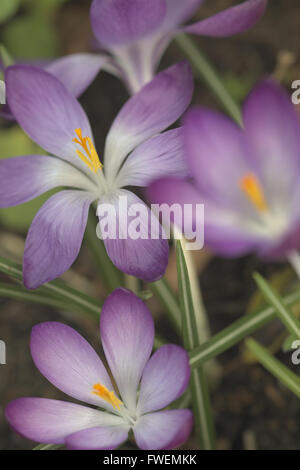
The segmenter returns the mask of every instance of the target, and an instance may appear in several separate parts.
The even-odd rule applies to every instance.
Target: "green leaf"
[[[18,9],[20,4],[20,0],[1,0],[0,5],[0,23],[2,23],[8,20],[15,14]]]
[[[246,315],[236,321],[206,342],[205,344],[201,345],[190,352],[190,363],[192,368],[196,368],[234,346],[246,337],[258,330],[276,317],[276,313],[274,307],[269,307]],[[291,306],[300,302],[300,290],[298,290],[282,299],[286,306]]]
[[[285,354],[293,349],[292,346],[294,342],[295,341],[299,339],[296,335],[292,334],[285,339],[285,340],[282,346],[282,350]]]
[[[259,274],[255,273],[253,276],[257,284],[264,296],[267,301],[275,310],[278,316],[289,332],[294,335],[298,338],[300,338],[300,324],[298,320],[284,303],[280,297],[277,293],[265,279]]]
[[[66,285],[63,281],[58,279],[44,285],[38,289],[29,292],[37,295],[41,294],[49,296],[65,303],[67,308],[71,307],[76,312],[91,316],[98,319],[100,314],[101,302],[98,300],[91,297],[86,294]],[[2,272],[18,282],[21,283],[23,282],[22,268],[19,264],[0,256],[0,272]]]
[[[104,242],[97,237],[96,232],[96,225],[97,221],[96,218],[91,215],[89,217],[85,234],[85,240],[89,249],[98,268],[101,276],[101,279],[109,293],[123,285],[122,278],[121,274],[112,262],[109,257],[104,246]]]
[[[154,283],[149,286],[150,288],[158,299],[168,315],[170,321],[178,333],[181,333],[181,311],[178,302],[177,298],[173,292],[166,279],[162,279]]]
[[[13,58],[11,56],[9,52],[6,47],[2,44],[0,44],[0,58],[5,68],[15,64],[15,62]]]
[[[259,362],[275,377],[285,386],[290,390],[298,397],[300,398],[300,378],[294,373],[274,357],[270,354],[268,350],[252,338],[248,338],[245,342],[247,347],[256,357]]]
[[[192,400],[196,430],[201,449],[209,450],[215,448],[215,435],[210,400],[205,374],[203,368],[199,367],[200,368],[192,370],[191,379],[191,386]],[[176,241],[176,252],[179,292],[179,296],[182,315],[182,325],[184,345],[187,350],[191,350],[200,344],[199,333],[195,317],[195,313],[187,267],[183,250],[180,241]]]
[[[31,450],[58,450],[64,447],[64,445],[56,444],[40,444],[38,445]]]
[[[46,59],[55,57],[57,55],[58,47],[58,39],[54,28],[47,18],[43,19],[38,16],[32,16],[28,15],[26,16],[18,17],[7,25],[4,29],[3,38],[5,44],[15,58],[25,60]]]
[[[193,66],[196,72],[204,81],[221,103],[230,116],[239,124],[242,125],[242,116],[239,107],[224,85],[224,84],[206,57],[195,44],[193,40],[185,34],[180,33],[175,39],[177,43]]]

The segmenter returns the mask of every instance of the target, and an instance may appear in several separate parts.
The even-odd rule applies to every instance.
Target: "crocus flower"
[[[114,205],[119,221],[128,214],[118,214],[120,195],[127,198],[128,210],[138,203],[144,205],[141,217],[148,230],[147,221],[151,219],[150,211],[134,193],[122,188],[126,186],[146,186],[150,180],[162,174],[180,174],[185,171],[182,155],[182,132],[180,128],[159,134],[179,118],[190,102],[193,88],[192,74],[189,65],[183,62],[164,71],[125,104],[116,118],[107,136],[104,152],[104,170],[96,151],[89,122],[80,104],[54,76],[38,68],[20,65],[9,67],[6,71],[7,99],[15,117],[26,133],[39,145],[53,156],[29,155],[0,161],[0,207],[11,207],[28,201],[53,188],[64,186],[69,189],[58,192],[45,203],[35,217],[29,230],[25,247],[23,270],[25,287],[33,289],[59,276],[71,266],[79,252],[85,229],[90,205],[96,201],[99,209],[103,203]],[[148,281],[156,280],[163,274],[168,262],[168,243],[158,232],[156,237],[135,240],[124,236],[106,238],[105,244],[108,254],[117,267],[127,273]]]
[[[89,450],[114,449],[127,440],[128,432],[132,429],[137,445],[142,449],[170,449],[180,446],[189,436],[192,426],[192,412],[187,409],[164,409],[184,392],[189,382],[190,370],[188,355],[181,347],[169,344],[161,347],[150,358],[154,339],[154,326],[152,317],[148,309],[140,299],[126,289],[117,289],[108,297],[103,306],[100,321],[100,332],[104,353],[117,387],[113,386],[110,376],[98,355],[85,339],[69,326],[55,322],[41,323],[33,328],[30,343],[32,357],[37,368],[51,383],[68,395],[87,404],[97,407],[97,409],[68,402],[39,398],[20,398],[8,404],[5,413],[7,419],[16,432],[31,440],[44,443],[63,444],[72,449],[85,449]]]
[[[191,18],[203,1],[201,0],[93,0],[91,11],[91,22],[94,34],[101,48],[108,53],[107,58],[107,64],[103,63],[102,67],[120,77],[128,87],[130,93],[135,93],[146,83],[152,80],[162,56],[167,47],[175,35],[182,32],[200,35],[220,37],[230,36],[241,32],[251,27],[260,19],[267,5],[267,0],[248,0],[241,4],[223,11],[205,20],[186,26],[182,25]],[[106,58],[102,53],[99,57]]]
[[[211,17],[187,26],[182,25],[191,18],[204,0],[94,0],[91,9],[91,22],[96,40],[102,51],[94,54],[83,53],[66,56],[40,66],[60,80],[74,96],[78,97],[85,91],[101,70],[108,72],[121,79],[127,87],[130,94],[134,94],[153,78],[164,52],[172,40],[178,33],[183,32],[204,36],[225,37],[245,31],[251,27],[260,19],[264,12],[267,4],[267,0],[248,0],[236,6],[227,9]],[[7,104],[0,112],[0,116],[13,121],[14,116]]]
[[[155,202],[164,202],[169,204],[204,203],[205,209],[205,243],[217,253],[226,256],[240,255],[254,251],[264,257],[278,259],[289,257],[291,252],[300,247],[299,179],[300,175],[300,128],[299,117],[288,95],[273,80],[265,80],[256,86],[246,101],[243,110],[243,130],[221,114],[204,108],[196,107],[187,114],[184,127],[184,140],[186,163],[193,178],[183,180],[168,178],[154,183],[149,190],[149,198]]]

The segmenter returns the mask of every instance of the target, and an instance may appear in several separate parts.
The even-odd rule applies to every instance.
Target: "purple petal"
[[[169,28],[173,28],[178,26],[182,24],[190,18],[192,17],[204,0],[166,0],[167,6],[167,12],[164,24],[165,27]]]
[[[182,128],[178,128],[164,133],[154,137],[138,147],[128,158],[125,162],[118,176],[118,184],[120,187],[131,186],[137,186],[144,187],[154,180],[166,176],[183,177],[187,176],[188,170],[184,158],[183,135]]]
[[[59,192],[50,198],[41,208],[34,219],[28,233],[25,246],[23,270],[24,276],[24,285],[30,289],[34,289],[58,277],[70,268],[77,257],[80,249],[86,225],[90,205],[94,199],[93,195],[89,193],[81,191],[73,191],[69,190]]]
[[[157,75],[150,83],[143,87],[141,91],[131,98],[123,107],[114,122],[107,137],[104,160],[106,175],[111,182],[114,179],[122,163],[127,155],[136,147],[150,138],[164,130],[176,121],[186,109],[190,102],[193,90],[193,79],[190,66],[186,62],[182,62]]]
[[[92,132],[86,114],[74,96],[70,94],[61,82],[51,74],[37,67],[17,65],[7,68],[5,73],[7,88],[7,100],[13,114],[20,125],[24,130],[34,141],[48,152],[68,160],[85,172],[92,175],[88,168],[76,154],[76,147],[73,141],[75,134],[75,129],[81,128],[84,136],[92,137]]]
[[[156,351],[145,367],[142,378],[138,405],[138,409],[141,414],[162,409],[181,396],[187,387],[189,382],[190,374],[189,357],[185,350],[180,347],[173,345],[165,345]]]
[[[61,159],[53,157],[38,155],[29,155],[25,156],[0,160],[0,208],[15,206],[29,201],[53,188],[61,186],[83,188],[81,189],[90,188],[92,190],[93,186],[90,180],[81,172],[76,168]]]
[[[218,37],[225,37],[240,33],[250,28],[258,22],[262,16],[266,8],[268,0],[248,0],[236,6],[227,9],[211,17],[191,25],[184,28],[186,32],[199,35]]]
[[[240,182],[243,177],[251,172],[257,172],[253,162],[251,150],[247,144],[247,141],[243,132],[239,127],[226,117],[216,112],[203,108],[195,108],[187,114],[184,127],[184,135],[186,155],[187,161],[190,169],[190,173],[196,179],[197,185],[202,194],[216,202],[221,206],[232,207],[232,205],[238,208],[243,201],[242,194],[240,187]]]
[[[77,432],[67,437],[66,443],[68,448],[74,450],[111,450],[115,449],[120,446],[123,442],[127,440],[129,428],[129,426],[124,425],[122,426],[100,427],[92,428]]]
[[[152,317],[150,312],[143,302],[131,292],[124,289],[117,289],[107,298],[103,306],[100,319],[100,330],[102,343],[106,358],[121,395],[123,401],[130,410],[135,411],[136,407],[136,397],[138,385],[144,368],[150,356],[152,350],[154,338],[154,326]]]
[[[78,97],[86,90],[96,77],[104,64],[109,60],[108,56],[97,54],[78,53],[63,57],[56,60],[44,67],[45,70],[53,75],[61,81],[73,96]]]
[[[263,237],[253,234],[243,227],[243,220],[241,220],[239,224],[238,218],[232,225],[224,225],[221,218],[218,224],[218,219],[216,218],[215,223],[211,223],[205,224],[205,245],[218,254],[227,257],[241,256],[257,250],[265,249],[267,242]]]
[[[121,419],[116,416],[83,406],[71,403],[55,400],[39,398],[21,398],[13,401],[8,404],[5,410],[5,416],[9,423],[15,431],[30,440],[44,443],[63,444],[67,436],[76,432],[96,426],[102,426],[117,425],[121,423]]]
[[[186,409],[180,410],[168,410],[149,414],[141,417],[134,428],[134,434],[138,447],[145,450],[162,450],[173,449],[183,444],[188,438],[192,430],[193,423],[193,419],[191,411]]]
[[[126,190],[120,190],[109,197],[102,197],[99,203],[97,212],[99,217],[100,224],[106,227],[108,222],[108,230],[106,234],[101,230],[107,252],[111,260],[119,269],[125,273],[139,278],[147,282],[154,282],[162,277],[166,269],[168,262],[169,247],[163,230],[154,214],[150,210],[139,198],[132,193]],[[115,225],[106,220],[106,214],[109,209],[110,214],[113,208],[115,211],[115,217],[117,221]]]
[[[113,388],[107,372],[101,360],[89,343],[78,333],[72,328],[61,323],[55,322],[45,322],[34,327],[32,331],[30,344],[32,357],[36,366],[45,377],[56,387],[68,395],[81,401],[103,407],[111,410],[113,408],[109,404],[93,393],[93,386],[99,382],[111,391]]]
[[[103,45],[112,47],[120,44],[121,45],[135,41],[147,35],[156,29],[160,25],[164,18],[166,11],[165,0],[136,0],[94,0],[91,9],[91,22],[94,33],[99,42]]]
[[[292,199],[292,195],[295,185],[298,185],[300,166],[299,154],[300,144],[300,120],[295,108],[291,102],[289,95],[278,85],[274,82],[270,80],[266,80],[257,85],[252,92],[246,102],[244,108],[244,120],[246,133],[254,148],[253,157],[260,169],[267,192],[272,194],[272,198],[285,198],[287,205]]]
[[[193,208],[193,216],[196,212],[195,208],[196,204],[204,204],[205,214],[204,218],[204,235],[205,245],[223,256],[235,256],[244,254],[257,248],[263,248],[265,245],[265,240],[261,237],[250,232],[247,226],[247,221],[248,215],[246,210],[243,214],[230,207],[228,209],[213,203],[199,192],[190,182],[177,179],[165,178],[152,183],[147,190],[148,198],[152,203],[161,204],[165,203],[169,205],[178,204],[184,209],[184,205],[189,203]],[[195,216],[192,221],[194,232],[196,226],[201,231],[203,227],[198,225]],[[184,226],[185,233],[189,234],[190,226]],[[199,237],[202,237],[200,232]]]

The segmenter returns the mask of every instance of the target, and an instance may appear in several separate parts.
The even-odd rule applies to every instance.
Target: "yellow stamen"
[[[99,383],[98,383],[93,386],[93,390],[92,393],[97,395],[107,402],[111,404],[115,409],[116,407],[119,411],[122,404],[123,406],[123,402],[117,398],[117,397],[113,391],[109,391],[105,386]]]
[[[82,130],[79,128],[74,131],[77,135],[78,139],[76,138],[73,139],[73,142],[81,146],[84,151],[85,151],[86,155],[79,150],[76,150],[77,154],[82,161],[89,167],[92,172],[96,173],[104,167],[100,161],[100,160],[96,150],[90,137],[82,137]]]
[[[247,173],[240,181],[240,187],[250,201],[255,207],[258,211],[262,212],[266,212],[268,209],[268,205],[265,198],[264,193],[259,181],[256,176],[252,173]]]

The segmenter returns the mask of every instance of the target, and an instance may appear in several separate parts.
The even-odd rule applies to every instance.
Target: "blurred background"
[[[245,350],[242,344],[219,356],[220,375],[211,381],[212,399],[219,449],[300,449],[300,401],[290,392],[279,385]],[[265,75],[273,75],[289,89],[293,80],[300,79],[300,12],[298,0],[270,0],[266,15],[260,23],[249,32],[229,39],[194,38],[197,44],[214,65],[227,88],[237,101],[242,102],[253,85]],[[53,320],[63,321],[76,328],[99,351],[99,334],[94,320],[49,308],[4,298],[0,296],[0,337],[7,345],[7,365],[0,365],[0,449],[30,449],[35,445],[16,435],[8,426],[4,418],[4,407],[10,400],[22,396],[37,396],[66,399],[44,379],[34,367],[29,350],[29,339],[32,326],[39,322]],[[0,0],[0,41],[14,58],[24,60],[49,59],[66,54],[89,51],[92,43],[92,35],[89,23],[90,0]],[[251,310],[263,304],[261,297],[256,293],[251,275],[254,270],[258,270],[272,280],[282,292],[295,278],[289,267],[282,264],[262,265],[254,256],[233,260],[223,260],[204,250],[195,255],[204,301],[208,313],[212,334],[217,332]],[[104,138],[116,114],[127,98],[127,93],[120,81],[102,72],[80,100],[90,118],[98,148],[103,148]],[[17,208],[0,210],[0,255],[21,262],[26,232],[36,211],[50,194]],[[105,290],[92,255],[84,244],[79,257],[73,268],[64,277],[67,283],[99,299],[105,297]],[[16,125],[0,119],[0,158],[4,158],[36,152],[36,147]],[[290,356],[282,351],[284,337],[280,324],[273,322],[258,333],[259,340],[277,354],[280,360],[286,363],[297,373],[297,367],[290,364]],[[204,84],[197,77],[194,103],[218,108],[219,104]],[[206,1],[196,16],[200,19],[236,3],[234,0]],[[165,324],[162,309],[153,297],[148,302],[157,320],[158,329],[174,341],[178,340]],[[184,57],[174,42],[165,55],[160,68],[165,68]],[[167,277],[175,289],[177,284],[174,254],[172,252]],[[184,448],[196,449],[193,436]],[[0,274],[0,282],[9,282],[8,278]]]

